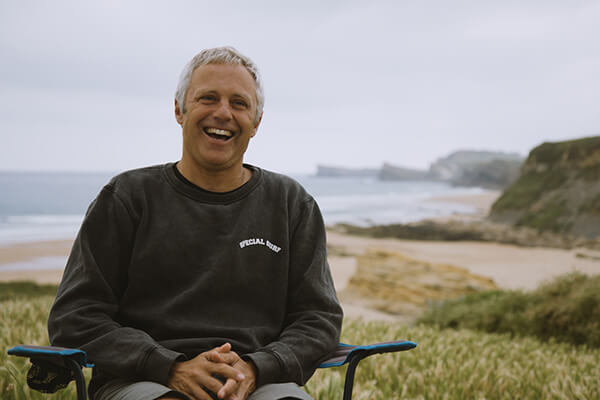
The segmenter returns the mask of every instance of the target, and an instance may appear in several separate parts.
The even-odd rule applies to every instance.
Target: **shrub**
[[[432,305],[419,320],[420,322],[445,328],[464,328],[480,330],[487,332],[508,333],[514,336],[534,336],[546,341],[552,340],[593,347],[600,347],[600,275],[590,277],[580,273],[572,273],[555,278],[532,292],[512,291],[499,291],[475,293],[462,298]]]
[[[15,281],[13,282],[0,282],[0,301],[16,298],[32,298],[46,296],[55,296],[58,288],[57,285],[46,284],[48,285],[42,285],[27,281]]]

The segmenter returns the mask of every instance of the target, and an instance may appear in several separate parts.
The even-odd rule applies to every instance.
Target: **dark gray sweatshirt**
[[[190,359],[201,353],[229,341],[237,353],[253,361],[257,369],[258,386],[268,383],[293,382],[303,385],[313,373],[319,362],[338,343],[342,314],[335,292],[326,258],[325,230],[319,209],[313,198],[293,179],[251,166],[252,178],[242,187],[227,193],[211,193],[195,186],[178,174],[172,163],[123,173],[112,179],[91,204],[74,244],[48,323],[52,345],[82,348],[96,366],[90,388],[91,393],[113,376],[166,383],[171,366],[177,360]]]

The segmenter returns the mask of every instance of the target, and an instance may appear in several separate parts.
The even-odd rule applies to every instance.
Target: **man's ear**
[[[174,103],[174,109],[176,121],[181,125],[183,124],[183,115],[182,111],[179,106],[177,101],[175,98]]]
[[[261,111],[261,114],[258,120],[255,124],[253,131],[251,135],[251,137],[253,137],[255,136],[260,123],[262,119],[263,114]]]

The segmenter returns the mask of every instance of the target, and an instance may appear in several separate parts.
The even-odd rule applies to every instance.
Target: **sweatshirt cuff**
[[[144,379],[166,385],[167,383],[170,370],[174,362],[187,360],[187,358],[184,354],[173,351],[160,346],[152,348],[149,353],[144,363],[140,369],[140,375]]]
[[[244,355],[241,358],[245,360],[250,360],[256,368],[256,388],[260,387],[266,384],[275,383],[279,382],[283,371],[283,367],[279,359],[275,354],[268,352],[257,352]]]

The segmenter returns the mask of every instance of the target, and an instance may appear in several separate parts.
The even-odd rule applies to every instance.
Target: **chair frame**
[[[351,400],[356,369],[361,360],[372,355],[409,350],[414,348],[418,345],[413,341],[400,340],[402,341],[385,342],[359,346],[340,343],[334,352],[329,355],[318,367],[325,368],[336,367],[348,364],[345,377],[343,400]],[[59,367],[66,368],[72,371],[76,384],[77,400],[86,400],[87,398],[85,378],[82,371],[82,367],[91,367],[95,366],[86,361],[86,353],[79,349],[71,349],[53,346],[18,345],[8,350],[9,355],[29,358],[33,363],[37,360],[47,361]]]

